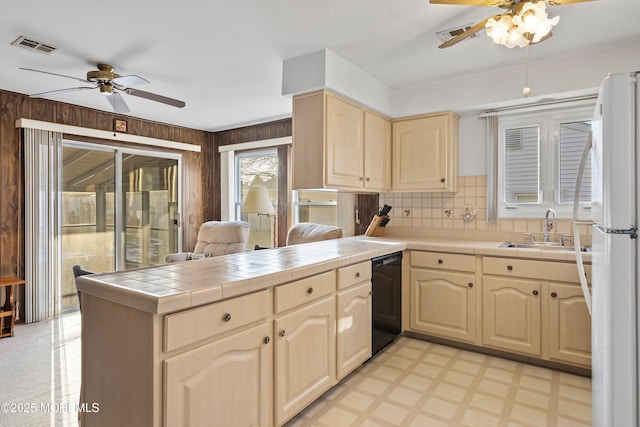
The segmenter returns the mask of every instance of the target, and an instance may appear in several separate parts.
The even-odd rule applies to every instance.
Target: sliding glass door
[[[61,292],[63,309],[78,305],[72,268],[76,263],[86,270],[97,272],[105,272],[163,264],[166,254],[179,251],[178,223],[179,201],[179,156],[145,151],[111,148],[100,145],[71,142],[63,142],[62,179],[63,183],[60,201],[62,224],[61,240],[62,256]]]
[[[178,206],[177,202],[178,166],[177,160],[143,155],[123,155],[122,168],[122,191],[121,196],[124,222],[123,244],[124,250],[123,269],[129,269],[160,264],[164,263],[167,254],[177,252],[178,231],[177,222]]]

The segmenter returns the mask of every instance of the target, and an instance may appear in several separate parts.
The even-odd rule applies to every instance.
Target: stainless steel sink
[[[564,246],[559,243],[555,242],[551,242],[543,243],[545,242],[527,243],[506,242],[499,246],[501,248],[530,249],[560,250],[569,251],[574,251],[574,246]],[[583,252],[591,252],[591,247],[582,247],[581,250]]]

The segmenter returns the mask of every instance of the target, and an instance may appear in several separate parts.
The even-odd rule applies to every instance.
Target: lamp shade
[[[269,215],[274,213],[274,209],[265,186],[251,186],[244,201],[242,208],[242,213],[248,213],[265,214]]]

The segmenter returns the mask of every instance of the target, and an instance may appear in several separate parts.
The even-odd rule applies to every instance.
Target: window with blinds
[[[559,203],[573,203],[577,176],[581,159],[591,129],[590,122],[572,122],[560,124],[559,135]],[[585,166],[580,194],[580,202],[590,202],[591,198],[591,156],[589,153]]]
[[[505,129],[505,200],[509,203],[540,203],[539,157],[540,153],[539,146],[539,126],[531,126],[520,128]]]
[[[518,218],[543,217],[547,209],[554,208],[560,218],[571,218],[575,188],[580,162],[591,130],[590,119],[593,107],[589,105],[578,108],[566,108],[556,107],[552,110],[525,114],[511,114],[498,118],[498,215],[503,218]],[[591,172],[590,157],[587,161],[580,192],[581,218],[589,214],[591,195]]]

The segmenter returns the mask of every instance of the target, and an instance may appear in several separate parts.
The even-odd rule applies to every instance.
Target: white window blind
[[[540,191],[539,178],[539,126],[531,126],[529,127],[513,128],[505,129],[505,200],[509,203],[539,203],[539,195]]]
[[[572,122],[561,124],[559,134],[559,200],[560,203],[572,203],[574,198],[575,186],[577,176],[580,162],[589,133],[591,128],[589,122]],[[589,154],[585,167],[582,184],[580,192],[580,202],[590,202],[591,198],[591,155]]]
[[[572,218],[572,204],[578,170],[581,158],[590,130],[590,119],[593,107],[589,105],[585,106],[566,108],[556,105],[548,111],[525,112],[498,118],[498,213],[500,218],[542,218],[548,208],[556,209],[559,218]],[[588,218],[591,195],[591,171],[588,161],[581,189],[581,211]]]

